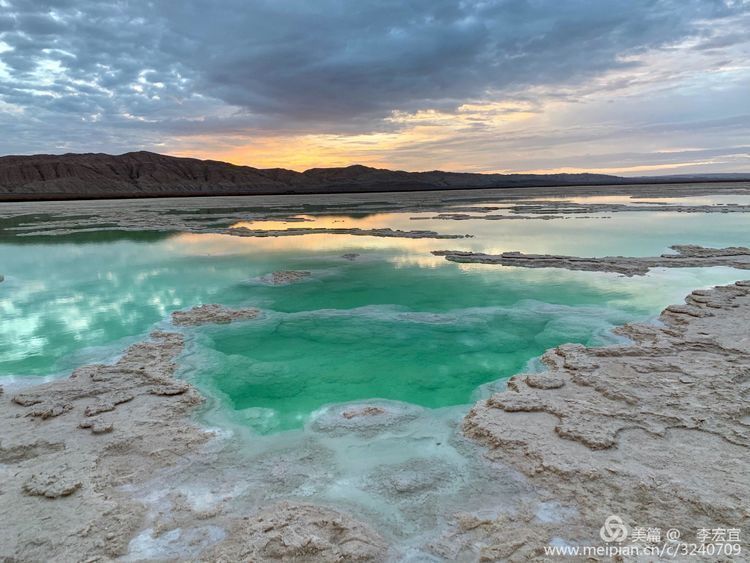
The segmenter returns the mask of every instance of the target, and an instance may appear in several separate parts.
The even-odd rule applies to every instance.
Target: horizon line
[[[472,170],[456,170],[440,168],[412,170],[401,168],[391,168],[386,165],[378,166],[353,162],[349,164],[332,166],[315,166],[303,169],[279,166],[264,168],[247,163],[189,154],[160,152],[144,149],[138,149],[119,153],[97,152],[64,152],[18,153],[0,155],[0,159],[13,158],[82,156],[89,155],[119,157],[141,153],[171,158],[197,160],[203,162],[212,162],[259,170],[283,170],[302,174],[317,170],[329,170],[357,168],[414,174],[443,173],[494,176],[537,176],[584,175],[607,176],[622,178],[718,177],[745,176],[750,180],[750,171],[685,173],[632,175],[619,171],[637,169],[644,171],[707,164],[703,162],[695,162],[672,165],[641,165],[592,169],[580,169],[569,167],[515,171],[500,169],[476,171]]]

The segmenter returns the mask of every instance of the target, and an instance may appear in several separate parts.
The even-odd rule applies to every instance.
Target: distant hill
[[[626,184],[635,182],[719,180],[722,175],[688,176],[637,179],[598,174],[479,174],[436,171],[424,172],[393,171],[357,165],[339,168],[314,168],[301,173],[283,169],[260,169],[217,161],[175,157],[142,151],[116,155],[96,153],[53,155],[11,156],[0,157],[0,201],[21,200],[122,198],[211,195],[230,195],[362,192],[543,186]],[[750,179],[750,175],[726,175],[728,180]]]

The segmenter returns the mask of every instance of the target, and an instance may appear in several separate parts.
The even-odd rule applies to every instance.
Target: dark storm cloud
[[[15,19],[7,15],[0,15],[0,33],[11,30],[15,27]]]
[[[601,2],[579,1],[530,1],[460,2],[440,0],[350,2],[255,2],[249,10],[246,2],[224,2],[221,14],[211,14],[209,3],[165,3],[160,14],[168,24],[166,37],[172,55],[179,60],[189,60],[201,89],[227,102],[256,112],[274,113],[302,120],[345,119],[358,115],[381,115],[395,109],[408,110],[452,106],[495,90],[519,89],[529,85],[569,82],[598,72],[626,65],[621,56],[676,42],[693,33],[695,20],[725,17],[744,8],[719,2],[630,0]],[[194,25],[207,16],[212,25]]]
[[[11,49],[1,57],[20,78],[44,61],[58,61],[69,78],[90,82],[126,98],[144,98],[131,88],[143,71],[147,83],[163,82],[167,95],[187,95],[186,86],[252,112],[313,121],[344,119],[365,115],[380,116],[395,109],[408,110],[451,106],[496,90],[569,81],[625,64],[622,55],[675,42],[692,33],[695,20],[728,16],[744,7],[716,1],[620,0],[605,2],[575,1],[510,1],[460,2],[440,0],[318,1],[228,1],[184,0],[180,2],[11,2],[4,20],[14,20],[13,29],[2,36]]]
[[[219,3],[207,0],[105,2],[81,0],[0,0],[0,99],[15,108],[3,118],[34,147],[45,142],[41,132],[64,125],[75,139],[97,131],[109,139],[114,131],[139,131],[144,145],[160,135],[260,131],[329,132],[367,132],[396,126],[382,121],[394,110],[409,112],[426,109],[452,110],[465,101],[519,96],[530,87],[576,84],[596,74],[636,64],[626,57],[696,36],[712,48],[743,40],[742,34],[723,37],[705,37],[705,22],[719,22],[750,10],[748,2],[711,0],[462,0],[315,0],[227,0]],[[132,145],[134,136],[122,134],[122,139]],[[11,150],[6,139],[0,146],[1,151]]]

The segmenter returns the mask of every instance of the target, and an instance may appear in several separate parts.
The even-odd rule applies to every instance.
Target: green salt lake
[[[626,278],[611,274],[453,264],[430,254],[430,250],[451,248],[497,252],[505,250],[582,255],[651,255],[668,251],[669,244],[686,243],[710,246],[750,245],[750,231],[746,214],[615,213],[608,218],[502,221],[444,221],[428,219],[435,213],[394,212],[341,215],[316,215],[302,226],[431,229],[442,233],[471,234],[473,238],[448,240],[381,238],[344,235],[315,235],[261,239],[212,234],[111,233],[101,232],[51,237],[19,237],[5,230],[0,239],[0,271],[6,278],[0,286],[0,375],[5,383],[17,384],[64,375],[80,364],[114,359],[127,345],[145,337],[153,328],[170,328],[169,313],[204,303],[258,307],[263,313],[260,319],[229,325],[183,329],[189,342],[180,364],[180,376],[198,385],[225,420],[261,434],[302,428],[323,405],[383,398],[430,408],[469,404],[487,385],[534,366],[534,360],[548,348],[568,342],[598,345],[614,341],[610,329],[627,321],[652,319],[665,306],[680,299],[693,288],[731,282],[744,274],[724,268],[656,270],[644,277]],[[276,287],[263,282],[263,276],[278,270],[307,270],[313,275],[300,282]],[[341,258],[346,253],[360,254],[354,261]],[[268,221],[263,228],[279,228]]]

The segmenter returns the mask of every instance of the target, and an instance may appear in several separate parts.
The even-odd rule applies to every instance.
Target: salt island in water
[[[270,196],[0,204],[0,356],[2,437],[0,441],[0,555],[11,560],[145,560],[447,561],[547,559],[545,546],[595,545],[606,520],[615,514],[631,529],[665,526],[692,542],[700,529],[747,529],[750,455],[750,281],[750,184],[735,183],[297,196]]]

